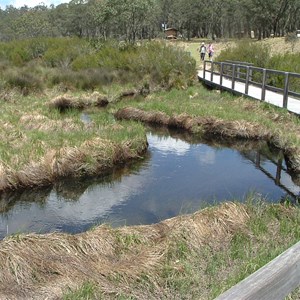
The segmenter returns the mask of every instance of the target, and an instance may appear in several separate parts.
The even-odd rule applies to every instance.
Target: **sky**
[[[40,4],[44,4],[48,6],[48,7],[52,4],[54,4],[56,6],[62,3],[67,3],[71,1],[69,0],[32,0],[28,1],[24,0],[0,0],[0,5],[1,9],[5,9],[7,7],[5,6],[11,5],[17,8],[27,5],[29,7],[33,7]]]

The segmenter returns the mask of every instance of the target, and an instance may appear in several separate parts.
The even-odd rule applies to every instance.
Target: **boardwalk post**
[[[263,69],[263,74],[262,83],[262,87],[261,100],[263,101],[265,100],[266,86],[266,80],[267,70],[265,69]]]
[[[234,90],[235,85],[235,81],[236,69],[236,65],[234,64],[231,66],[233,67],[232,70],[232,88],[231,86],[232,90]]]
[[[287,72],[285,72],[285,82],[284,86],[283,101],[283,108],[287,108],[288,99],[289,85],[289,73]]]
[[[206,62],[204,59],[204,63],[203,74],[203,79],[205,79],[205,74],[206,76],[205,72],[206,74]]]
[[[210,78],[211,82],[213,82],[213,78],[214,68],[214,64],[215,63],[211,62],[211,80]]]
[[[250,68],[248,65],[246,68],[247,73],[246,74],[245,89],[245,94],[248,95],[249,85],[250,72]]]
[[[224,64],[222,61],[221,63],[220,78],[220,87],[222,87],[223,80],[223,76],[224,68],[223,70],[224,66]]]
[[[280,184],[281,175],[282,167],[282,160],[284,159],[280,158],[279,159],[277,163],[276,173],[275,184],[278,185]]]

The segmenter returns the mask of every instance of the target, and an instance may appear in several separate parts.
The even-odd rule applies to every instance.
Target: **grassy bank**
[[[300,167],[299,162],[300,150],[299,119],[285,110],[277,108],[267,104],[239,97],[233,96],[227,93],[220,94],[219,91],[211,91],[204,88],[200,84],[185,90],[180,91],[174,90],[167,93],[163,92],[149,96],[146,101],[119,102],[115,110],[117,117],[121,119],[130,119],[165,125],[173,127],[184,128],[193,134],[204,135],[222,136],[226,138],[259,139],[266,140],[275,146],[283,150],[291,170],[299,173]]]
[[[97,227],[85,233],[75,235],[59,234],[34,235],[34,234],[13,236],[0,242],[0,288],[2,297],[18,299],[37,299],[46,296],[50,299],[62,298],[67,299],[212,299],[262,266],[300,239],[300,212],[298,208],[279,205],[268,205],[256,196],[251,195],[247,204],[243,205],[230,202],[214,207],[207,208],[191,215],[179,216],[154,225],[127,227],[113,229],[105,225]]]
[[[0,134],[1,138],[0,151],[1,158],[0,167],[1,173],[0,190],[15,189],[22,187],[41,186],[50,184],[62,177],[79,177],[107,172],[116,164],[123,163],[130,159],[139,158],[147,148],[147,143],[144,128],[140,124],[133,122],[116,122],[112,116],[104,109],[92,107],[87,112],[90,120],[84,121],[81,109],[68,109],[62,112],[54,108],[51,99],[51,95],[24,97],[16,93],[11,101],[2,102],[2,113]],[[94,103],[100,97],[99,93],[95,93],[66,97],[72,102],[85,102]]]

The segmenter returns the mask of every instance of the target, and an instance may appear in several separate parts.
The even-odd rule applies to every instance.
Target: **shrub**
[[[83,69],[86,69],[95,68],[99,66],[99,58],[97,54],[94,53],[83,56],[80,56],[76,57],[72,63],[72,69],[76,71]]]
[[[296,32],[289,32],[285,37],[285,42],[290,43],[292,48],[292,52],[293,52],[296,44],[298,42],[298,38]]]
[[[57,70],[51,73],[49,80],[50,82],[50,86],[58,85],[62,85],[67,89],[76,89],[89,90],[93,90],[102,86],[103,85],[111,84],[116,78],[116,75],[111,71],[104,69],[90,69],[77,71],[69,70]]]
[[[89,53],[91,49],[86,41],[78,39],[72,38],[73,39],[67,38],[63,38],[59,39],[53,39],[52,43],[49,46],[46,52],[45,51],[44,59],[48,66],[55,67],[68,68],[75,59],[81,55],[85,55]]]
[[[77,70],[94,67],[98,67],[102,69],[117,72],[119,82],[126,83],[130,81],[140,82],[146,75],[153,83],[168,87],[174,86],[181,87],[190,84],[191,80],[195,75],[195,60],[187,53],[181,49],[161,42],[150,42],[144,43],[138,46],[124,43],[114,43],[110,41],[100,47],[98,52],[82,57],[77,57],[72,64],[72,69]]]
[[[287,53],[283,55],[279,54],[275,55],[269,60],[268,65],[267,67],[271,69],[281,70],[282,71],[289,72],[300,73],[300,53]],[[300,92],[300,80],[296,78],[292,77],[291,77],[289,81],[289,89],[293,91],[297,91]],[[280,87],[283,87],[284,83],[284,76],[272,76],[273,80],[275,80],[275,84]]]
[[[28,95],[30,91],[31,92],[40,91],[43,89],[43,84],[40,78],[31,73],[24,71],[26,70],[18,71],[14,70],[10,70],[7,75],[6,78],[6,85],[10,88],[18,88],[24,95]]]
[[[147,42],[135,45],[117,41],[99,42],[91,44],[85,40],[76,38],[39,38],[37,39],[27,40],[4,43],[0,43],[0,64],[5,68],[5,61],[19,67],[21,71],[18,75],[12,72],[3,75],[2,79],[8,82],[9,86],[17,86],[21,88],[27,86],[31,90],[41,86],[40,82],[44,82],[50,87],[59,85],[66,89],[94,89],[102,85],[109,84],[114,82],[139,84],[147,77],[148,84],[160,85],[167,88],[172,87],[185,87],[191,84],[195,76],[196,71],[195,67],[196,62],[189,54],[173,44],[162,42]],[[32,84],[36,78],[36,84]]]
[[[221,51],[221,52],[217,59],[219,61],[231,60],[232,61],[241,61],[251,63],[258,67],[262,67],[262,68],[266,67],[270,58],[270,48],[265,45],[251,41],[247,40],[242,40],[234,46]]]
[[[22,40],[17,41],[13,41],[6,43],[0,43],[0,61],[8,60],[12,65],[17,66],[22,66],[28,62],[39,57],[43,56],[46,50],[51,43],[51,39],[47,38],[38,38],[34,39]]]

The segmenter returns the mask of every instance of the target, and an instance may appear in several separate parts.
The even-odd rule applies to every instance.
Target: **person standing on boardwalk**
[[[214,48],[211,42],[208,47],[208,52],[209,58],[212,62],[212,58],[214,54]]]
[[[203,41],[200,47],[200,58],[203,62],[204,61],[206,53],[206,47]]]

